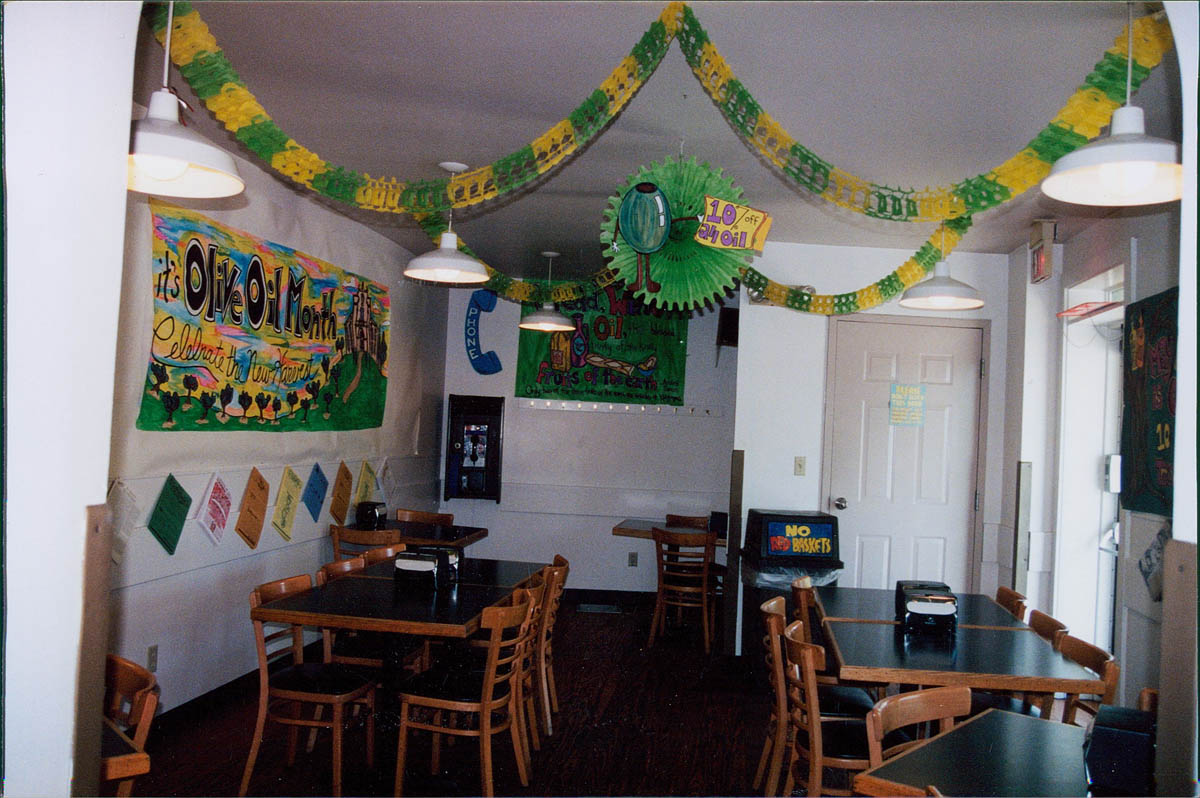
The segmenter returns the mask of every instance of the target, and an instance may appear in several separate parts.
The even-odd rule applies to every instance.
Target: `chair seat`
[[[840,718],[833,720],[823,720],[821,725],[824,757],[829,758],[867,759],[869,755],[866,724],[864,719],[856,718]],[[884,737],[884,749],[912,740],[911,736],[903,730],[896,730]]]
[[[1009,695],[973,690],[971,696],[971,703],[970,716],[974,716],[988,709],[996,709],[1034,717],[1040,717],[1040,709]]]
[[[822,714],[829,715],[842,715],[860,718],[864,717],[875,705],[875,699],[863,688],[846,685],[818,685],[818,695]]]
[[[452,701],[477,702],[481,699],[485,676],[485,672],[481,661],[476,668],[476,663],[469,662],[462,664],[439,665],[404,680],[397,685],[398,693]],[[493,699],[500,699],[508,694],[508,686],[506,682],[498,686]]]
[[[373,687],[372,681],[351,667],[335,663],[303,663],[284,668],[270,675],[269,679],[271,688],[296,693],[307,693],[338,697],[345,697]]]

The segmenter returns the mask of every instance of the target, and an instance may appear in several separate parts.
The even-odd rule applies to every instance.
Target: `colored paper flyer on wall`
[[[390,300],[388,287],[299,251],[223,225],[200,214],[151,199],[150,206],[153,221],[151,290],[154,308],[148,369],[137,424],[140,430],[290,432],[373,428],[381,426],[386,395]]]
[[[289,467],[285,466],[276,498],[275,510],[272,520],[272,525],[285,540],[291,541],[291,533],[303,489],[303,483],[296,473]]]
[[[314,522],[318,521],[320,511],[323,504],[328,487],[328,481],[318,463],[314,463],[301,499],[309,511]]]
[[[201,516],[198,522],[215,545],[220,543],[229,520],[232,507],[232,497],[226,485],[219,475],[214,472],[201,504]]]
[[[172,474],[168,474],[150,517],[148,524],[149,530],[169,554],[174,555],[192,501],[191,497]]]
[[[268,504],[269,492],[269,484],[257,468],[253,468],[247,482],[239,509],[239,516],[234,529],[252,549],[257,547],[265,521],[265,515]]]
[[[356,505],[367,501],[371,501],[375,494],[376,486],[376,474],[373,467],[368,460],[363,460],[360,468],[360,472],[354,501]]]
[[[549,333],[520,330],[515,395],[528,398],[672,405],[683,405],[687,347],[688,316],[681,314],[654,314],[630,294],[611,286],[580,300],[560,303],[558,307],[575,325],[574,331]],[[531,306],[523,306],[523,316],[536,309]]]
[[[330,511],[333,518],[339,524],[345,523],[351,495],[352,485],[352,475],[344,461],[339,463],[339,467],[335,479],[332,495]]]

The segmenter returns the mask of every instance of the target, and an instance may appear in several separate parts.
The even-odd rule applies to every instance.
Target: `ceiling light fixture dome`
[[[945,259],[944,238],[945,227],[941,228],[942,241],[941,246],[941,256],[934,266],[933,276],[906,289],[898,304],[906,309],[941,311],[957,311],[978,309],[985,305],[981,293],[970,285],[950,277],[949,265]]]
[[[1146,205],[1180,200],[1182,193],[1183,175],[1179,144],[1146,135],[1143,109],[1130,105],[1133,52],[1132,5],[1131,1],[1128,6],[1127,43],[1127,76],[1125,105],[1114,111],[1108,136],[1064,155],[1054,162],[1049,175],[1041,184],[1042,193],[1053,199],[1074,204],[1110,207]]]
[[[218,198],[236,195],[244,190],[245,184],[238,174],[234,159],[230,154],[180,123],[179,106],[182,102],[168,87],[169,59],[174,2],[169,4],[164,52],[163,85],[151,95],[146,117],[134,123],[128,157],[127,188],[132,191],[163,196],[187,198]]]
[[[449,212],[448,229],[441,234],[438,248],[432,251],[412,258],[404,268],[404,276],[415,279],[444,284],[482,283],[490,280],[490,274],[481,262],[458,249],[458,237],[452,231],[453,207]],[[437,165],[452,174],[461,173],[468,168],[465,164],[447,161]]]
[[[523,317],[518,325],[522,329],[543,332],[567,332],[575,329],[575,324],[567,317],[558,311],[553,301],[545,301],[540,309]],[[543,251],[541,254],[548,259],[548,276],[547,281],[548,287],[551,281],[553,259],[561,253],[550,251]]]

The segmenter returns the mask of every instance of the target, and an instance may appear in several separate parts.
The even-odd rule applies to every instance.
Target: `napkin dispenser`
[[[945,583],[914,580],[899,580],[896,585],[895,605],[896,619],[906,634],[953,636],[956,632],[957,618],[957,599]]]
[[[364,501],[357,504],[355,511],[355,526],[361,530],[373,530],[385,528],[387,520],[386,505],[381,502]]]
[[[438,556],[431,553],[401,552],[396,555],[394,576],[397,584],[415,589],[432,591],[438,588]]]

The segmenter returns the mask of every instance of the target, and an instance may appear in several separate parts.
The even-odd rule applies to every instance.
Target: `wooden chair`
[[[481,625],[490,634],[484,671],[439,664],[412,679],[400,694],[400,720],[394,795],[402,796],[409,730],[426,730],[433,734],[431,771],[438,772],[441,734],[478,737],[480,742],[482,796],[493,796],[492,737],[506,730],[510,732],[520,780],[524,787],[529,783],[520,729],[521,665],[532,636],[533,599],[529,591],[518,588],[506,604],[483,609]],[[442,726],[445,713],[465,713],[478,717],[474,728],[461,724]],[[413,714],[417,710],[428,710],[433,714],[430,720],[420,719]]]
[[[657,595],[647,647],[652,647],[657,633],[665,626],[665,608],[669,606],[700,609],[702,619],[704,650],[707,655],[711,650],[710,629],[713,623],[713,608],[710,602],[711,594],[710,569],[714,557],[716,534],[711,532],[681,533],[653,527],[651,536],[655,542],[657,565]]]
[[[709,518],[706,516],[695,516],[667,514],[665,518],[665,525],[669,527],[681,527],[695,529],[704,531],[708,531],[709,527]]]
[[[341,796],[342,739],[346,705],[359,704],[365,708],[367,763],[373,767],[375,682],[346,665],[335,663],[305,663],[303,659],[303,627],[288,623],[276,631],[267,634],[264,622],[253,620],[253,626],[257,651],[260,688],[258,714],[249,754],[239,789],[239,796],[246,795],[268,719],[289,726],[288,764],[294,764],[299,728],[330,728],[332,732],[332,795]],[[263,584],[251,591],[249,599],[251,609],[284,596],[309,590],[313,585],[313,576],[305,574]],[[331,706],[331,717],[327,720],[316,716],[310,719],[302,718],[304,705]]]
[[[545,598],[550,588],[548,581],[551,575],[545,568],[521,586],[528,591],[533,604],[530,620],[530,638],[524,649],[520,666],[521,675],[519,690],[521,697],[518,716],[519,726],[522,736],[522,749],[527,770],[532,773],[531,749],[541,750],[538,728],[537,709],[536,643],[544,623]]]
[[[818,796],[822,794],[851,795],[851,791],[833,789],[824,784],[823,776],[825,767],[852,771],[866,770],[870,764],[864,719],[841,716],[825,716],[821,714],[816,673],[825,667],[825,652],[822,647],[804,642],[803,622],[794,621],[784,631],[789,727],[794,742],[783,794],[790,795],[797,779],[805,781],[808,796]],[[800,768],[800,759],[808,763],[806,777]]]
[[[894,731],[910,726],[935,721],[939,722],[939,732],[945,732],[954,727],[955,718],[968,715],[971,709],[971,688],[963,686],[949,686],[901,693],[886,697],[878,702],[866,718],[870,765],[874,767],[922,741],[915,739],[902,740],[884,749],[885,736]]]
[[[393,544],[370,549],[361,554],[367,566],[383,560],[393,559],[399,553],[406,551],[406,544]]]
[[[769,716],[766,736],[752,785],[755,790],[762,787],[764,796],[779,795],[778,789],[784,754],[788,743],[788,714],[787,691],[784,673],[784,661],[782,637],[786,623],[785,600],[781,597],[775,597],[759,605],[765,631],[763,639],[764,656],[774,701]]]
[[[140,665],[117,655],[110,654],[106,657],[104,715],[124,730],[138,750],[144,750],[158,701],[155,675]],[[128,778],[118,782],[116,796],[131,796],[134,779]]]
[[[862,717],[873,708],[877,699],[865,688],[842,684],[836,675],[822,669],[817,672],[818,691],[822,710],[826,715],[847,715]],[[819,623],[816,608],[815,589],[801,578],[792,581],[793,611],[793,620],[801,621],[805,642],[824,647],[823,627]]]
[[[1054,618],[1036,609],[1029,611],[1028,624],[1039,636],[1050,642],[1055,650],[1059,649],[1062,637],[1066,635],[1069,631],[1066,625]]]
[[[1137,708],[1142,711],[1157,714],[1158,701],[1159,691],[1155,688],[1145,687],[1139,693],[1137,704]]]
[[[1002,586],[998,586],[996,592],[995,601],[1003,607],[1011,614],[1019,620],[1024,620],[1026,606],[1025,602],[1027,597],[1009,588]]]
[[[396,511],[396,520],[404,522],[417,522],[449,526],[454,524],[454,517],[452,513],[439,513],[399,508]]]
[[[552,564],[547,568],[546,589],[543,605],[541,628],[535,637],[535,662],[538,700],[541,708],[540,714],[546,736],[553,735],[552,714],[558,712],[558,701],[553,666],[553,633],[569,570],[569,562],[560,555],[556,555]]]
[[[330,529],[334,559],[339,560],[364,556],[369,549],[376,548],[386,545],[396,545],[392,542],[398,537],[399,533],[395,531],[379,530],[357,530],[333,524]]]
[[[1077,711],[1081,710],[1086,714],[1095,717],[1101,704],[1113,704],[1120,675],[1120,667],[1111,654],[1098,647],[1066,633],[1061,639],[1058,651],[1064,656],[1100,676],[1105,685],[1104,692],[1094,698],[1084,697],[1078,694],[1067,694],[1063,712],[1063,723],[1074,724]]]

